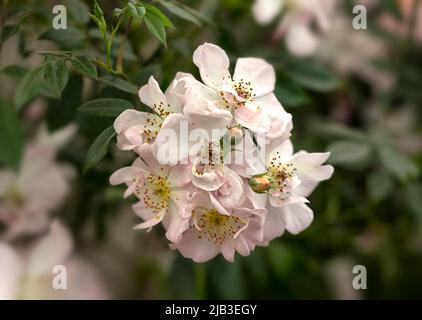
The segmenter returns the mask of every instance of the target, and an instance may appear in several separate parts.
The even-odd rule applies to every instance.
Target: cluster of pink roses
[[[319,182],[331,178],[333,167],[322,164],[328,159],[329,153],[308,153],[304,151],[293,153],[293,146],[289,139],[293,127],[291,115],[285,111],[273,92],[276,80],[274,68],[264,60],[256,58],[238,58],[233,77],[229,72],[230,62],[225,52],[216,45],[206,43],[197,48],[192,59],[199,69],[202,83],[189,74],[178,73],[164,94],[153,77],[139,91],[140,100],[152,109],[153,113],[140,112],[132,109],[124,112],[116,119],[114,127],[117,133],[118,147],[123,150],[133,150],[138,156],[132,166],[119,169],[109,180],[114,185],[125,183],[129,187],[123,196],[135,195],[139,201],[132,207],[136,214],[144,220],[136,229],[149,229],[160,223],[164,226],[171,248],[179,250],[182,255],[197,262],[208,261],[220,253],[232,263],[236,251],[245,257],[258,245],[264,246],[287,231],[295,235],[308,227],[313,219],[313,212],[307,205],[307,197]],[[187,132],[197,132],[194,144],[182,128],[188,128]]]

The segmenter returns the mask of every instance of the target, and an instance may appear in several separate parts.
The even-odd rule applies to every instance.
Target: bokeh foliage
[[[297,149],[303,148],[311,151],[328,150],[332,152],[330,162],[337,168],[332,179],[321,184],[310,200],[316,216],[313,226],[298,236],[285,235],[266,248],[259,248],[246,258],[238,257],[233,265],[220,258],[202,265],[197,265],[173,252],[170,265],[164,268],[147,241],[155,241],[162,252],[168,250],[161,229],[137,237],[137,249],[129,263],[135,272],[131,283],[137,288],[122,297],[171,298],[333,298],[341,296],[335,288],[342,285],[351,290],[351,266],[361,264],[368,268],[368,289],[358,293],[363,298],[413,298],[422,296],[422,182],[419,175],[422,164],[421,144],[411,145],[405,142],[421,140],[422,96],[422,45],[408,35],[393,34],[380,28],[376,23],[378,16],[388,13],[403,19],[394,1],[379,1],[368,16],[369,30],[363,31],[384,42],[389,56],[370,63],[396,79],[392,88],[385,90],[374,89],[374,84],[354,73],[338,73],[334,66],[314,58],[296,58],[287,52],[282,41],[274,42],[271,37],[275,24],[263,27],[255,24],[250,11],[251,1],[239,0],[139,1],[64,1],[69,17],[67,30],[53,30],[51,25],[53,1],[2,1],[0,47],[15,39],[23,62],[37,54],[43,57],[38,65],[22,64],[1,65],[1,77],[16,84],[14,95],[0,99],[0,163],[18,170],[25,141],[29,141],[38,122],[25,120],[25,111],[36,96],[48,104],[44,119],[52,132],[74,122],[79,126],[78,136],[60,152],[60,159],[78,168],[72,197],[57,214],[71,226],[81,250],[106,243],[113,224],[130,212],[121,210],[128,202],[121,199],[121,189],[109,187],[108,178],[114,170],[132,161],[113,148],[114,134],[110,128],[116,115],[128,107],[146,110],[136,97],[137,90],[153,74],[165,88],[179,70],[199,76],[191,57],[195,48],[204,41],[216,43],[226,50],[234,62],[237,57],[256,56],[265,58],[275,66],[277,74],[276,94],[288,112],[293,114],[295,129],[292,138]],[[348,20],[352,20],[352,1],[340,1]],[[89,228],[95,229],[95,238],[87,240],[83,231]],[[334,277],[343,268],[350,277]]]

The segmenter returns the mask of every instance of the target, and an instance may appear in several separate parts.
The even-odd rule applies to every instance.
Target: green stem
[[[196,292],[196,296],[198,300],[205,300],[206,298],[206,271],[205,264],[195,264],[195,274]]]
[[[109,71],[112,71],[113,69],[113,68],[111,60],[111,51],[113,43],[113,41],[118,30],[119,29],[122,22],[122,20],[121,16],[120,16],[116,25],[113,29],[110,37],[107,42],[107,39],[105,39],[106,45],[106,52],[107,66]]]

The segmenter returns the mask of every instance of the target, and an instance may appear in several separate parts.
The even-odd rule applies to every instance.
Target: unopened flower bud
[[[256,176],[250,179],[249,180],[249,184],[255,193],[262,193],[266,191],[270,188],[271,183],[270,178],[266,175],[262,175],[260,176]]]

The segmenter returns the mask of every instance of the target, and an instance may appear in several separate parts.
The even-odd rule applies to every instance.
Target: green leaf
[[[109,144],[116,134],[116,133],[112,125],[106,129],[98,136],[89,149],[87,155],[84,168],[84,174],[88,171],[103,159],[107,152],[108,152]]]
[[[17,170],[20,164],[24,148],[24,135],[16,112],[11,104],[5,101],[0,98],[0,163],[6,166]]]
[[[186,9],[176,2],[171,2],[163,0],[159,2],[169,11],[175,15],[183,19],[191,22],[201,27],[201,23],[199,19],[194,15],[188,11]]]
[[[165,46],[167,46],[166,39],[166,34],[165,27],[161,19],[155,15],[148,12],[144,19],[147,27],[151,34],[160,40],[164,45]]]
[[[65,0],[64,4],[67,9],[68,9],[70,14],[75,21],[79,24],[85,24],[89,22],[89,9],[88,7],[83,1],[79,0]]]
[[[383,200],[390,195],[393,190],[393,181],[390,174],[382,170],[378,170],[370,173],[367,178],[367,187],[370,198],[375,202],[378,202]]]
[[[29,71],[27,68],[17,65],[11,65],[7,66],[0,71],[1,74],[4,74],[19,80],[23,78]]]
[[[310,104],[311,100],[308,94],[300,87],[292,82],[285,81],[282,85],[276,87],[275,93],[285,108],[286,107],[297,107],[303,105]]]
[[[66,85],[69,77],[68,70],[65,62],[63,59],[59,58],[48,57],[44,65],[44,69],[42,74],[42,78],[39,82],[42,94],[51,98],[60,99],[62,92]]]
[[[97,73],[97,69],[95,65],[88,57],[84,56],[72,56],[71,61],[71,62],[76,71],[82,74],[82,75],[96,79],[98,75]]]
[[[40,92],[39,79],[41,75],[44,71],[44,67],[42,66],[32,70],[26,74],[18,86],[15,94],[14,103],[17,110],[18,110],[24,105],[37,96]]]
[[[419,175],[419,169],[415,163],[410,160],[407,156],[401,154],[391,146],[381,145],[378,150],[381,162],[395,177],[402,181],[406,181],[410,178],[415,177]]]
[[[106,35],[107,31],[107,25],[104,16],[104,14],[101,8],[96,0],[95,0],[93,14],[90,15],[91,19],[95,22],[103,35],[104,36]]]
[[[169,27],[172,28],[174,27],[172,23],[164,13],[156,7],[152,5],[146,4],[145,5],[145,6],[149,15],[154,15],[160,19],[165,27]]]
[[[368,144],[351,141],[339,141],[335,142],[328,147],[328,149],[331,153],[329,160],[330,163],[335,164],[342,164],[346,165],[359,163],[367,160],[370,155],[371,151],[371,146]]]
[[[83,80],[81,76],[77,74],[72,75],[68,82],[68,83],[63,91],[62,96],[60,100],[53,100],[49,101],[47,113],[47,120],[48,128],[52,131],[59,129],[65,126],[74,121],[77,109],[81,103],[81,99],[83,88]]]
[[[362,141],[366,141],[369,139],[367,135],[357,130],[338,123],[329,123],[324,122],[318,123],[313,124],[313,130],[319,133],[332,137],[346,139]]]
[[[142,6],[138,5],[135,6],[135,5],[130,2],[127,5],[128,15],[136,19],[141,19],[145,16],[146,12],[146,8]]]
[[[132,94],[137,94],[138,88],[133,84],[123,79],[111,76],[104,76],[97,79],[99,80],[110,86]]]
[[[113,11],[113,16],[118,17],[122,14],[124,10],[119,8],[115,8]]]
[[[5,42],[16,34],[19,30],[19,25],[7,25],[9,26],[4,26],[1,30],[0,38],[0,42],[1,44]]]
[[[341,81],[332,73],[326,69],[322,66],[308,63],[296,62],[292,62],[294,63],[289,63],[283,71],[289,78],[293,80],[300,85],[308,89],[313,90],[319,92],[328,92],[336,89],[341,86]]]
[[[67,29],[62,29],[58,30],[52,29],[47,31],[40,36],[40,40],[46,40],[53,41],[61,47],[65,49],[72,49],[79,48],[83,47],[86,37],[84,33],[78,29],[70,27]]]
[[[111,117],[115,117],[119,115],[124,111],[133,107],[131,102],[122,99],[106,98],[101,98],[103,99],[98,99],[90,101],[82,105],[78,110],[89,115],[98,116]]]
[[[409,209],[420,222],[422,222],[422,185],[421,185],[417,183],[411,183],[406,186],[405,191],[405,200],[406,204]]]

